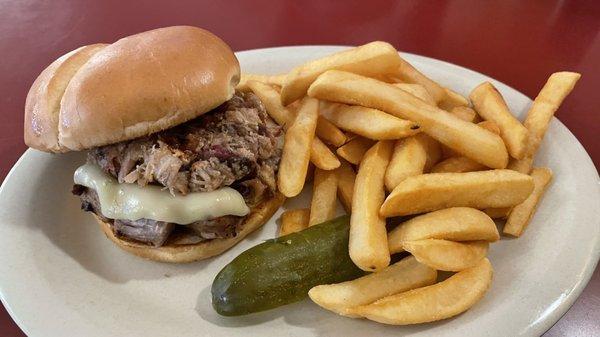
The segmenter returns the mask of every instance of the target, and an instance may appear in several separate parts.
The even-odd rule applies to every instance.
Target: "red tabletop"
[[[0,124],[0,178],[4,178],[11,167],[26,148],[22,139],[24,101],[28,88],[42,69],[59,56],[79,46],[99,42],[112,42],[120,37],[158,27],[183,24],[203,27],[222,37],[235,51],[283,45],[328,44],[355,45],[374,40],[388,41],[401,50],[441,59],[484,73],[509,85],[531,97],[535,96],[549,75],[554,71],[567,70],[581,72],[583,77],[556,115],[575,135],[587,150],[597,167],[600,163],[599,129],[600,49],[600,1],[530,1],[510,0],[493,2],[467,1],[325,1],[321,0],[287,1],[134,1],[112,0],[93,1],[73,0],[5,0],[0,3],[0,102],[2,118]],[[600,336],[600,273],[597,269],[592,280],[572,308],[545,336]],[[23,335],[0,305],[0,336],[19,336]]]

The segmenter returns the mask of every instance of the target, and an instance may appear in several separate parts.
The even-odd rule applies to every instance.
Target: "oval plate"
[[[387,326],[364,320],[343,318],[319,308],[308,300],[267,312],[236,318],[219,317],[210,306],[210,284],[219,270],[241,252],[276,234],[279,212],[260,230],[227,252],[213,259],[185,265],[170,265],[146,261],[123,252],[104,237],[90,215],[80,211],[78,199],[70,194],[73,170],[84,161],[84,154],[51,155],[28,149],[5,179],[0,192],[0,246],[3,250],[0,265],[0,290],[2,301],[20,327],[30,336],[63,336],[72,335],[99,336],[247,336],[252,335],[325,336],[433,336],[538,336],[553,325],[571,305],[589,280],[600,255],[600,189],[598,174],[590,158],[577,140],[562,123],[554,118],[536,159],[536,165],[551,167],[555,177],[528,229],[520,239],[506,239],[491,245],[490,258],[495,270],[493,285],[483,300],[466,313],[449,320],[428,324],[400,327]],[[529,98],[513,89],[479,73],[441,61],[404,53],[407,60],[437,81],[465,95],[481,81],[492,81],[502,93],[512,111],[522,118],[531,102]],[[344,49],[338,46],[306,46],[263,49],[237,53],[244,72],[278,74],[298,64]],[[288,202],[286,208],[306,207],[311,199],[308,189],[300,197]]]

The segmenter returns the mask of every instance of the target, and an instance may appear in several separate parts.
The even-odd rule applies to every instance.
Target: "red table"
[[[535,96],[551,72],[565,70],[579,71],[584,75],[557,115],[584,145],[597,167],[600,163],[598,93],[600,86],[600,1],[530,1],[510,0],[494,2],[464,1],[429,2],[425,1],[293,1],[134,1],[112,0],[95,1],[71,0],[7,0],[0,3],[0,105],[2,109],[0,128],[0,178],[4,178],[10,168],[26,148],[22,139],[24,101],[28,88],[41,70],[57,57],[81,45],[99,42],[111,42],[122,36],[158,27],[183,24],[203,27],[222,37],[235,50],[241,50],[285,45],[326,44],[355,45],[374,40],[389,41],[400,50],[442,59],[489,75],[521,91],[531,97]],[[600,336],[600,273],[597,269],[590,283],[572,308],[545,336]],[[23,335],[0,305],[0,336],[19,336]]]

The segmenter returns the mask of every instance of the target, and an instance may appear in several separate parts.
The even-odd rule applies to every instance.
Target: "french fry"
[[[337,170],[323,170],[316,168],[314,173],[313,192],[310,210],[309,227],[326,221],[332,219],[335,215],[337,200],[338,173]]]
[[[444,110],[450,111],[458,107],[466,107],[469,105],[469,101],[464,97],[448,88],[444,88],[445,96],[438,104],[439,107]]]
[[[478,123],[477,124],[477,125],[495,134],[500,135],[500,130],[496,123],[495,123],[492,121],[483,121]]]
[[[319,285],[309,290],[308,294],[312,301],[324,308],[345,316],[357,317],[348,313],[351,308],[362,305],[369,304],[377,300],[387,296],[417,288],[434,284],[437,278],[437,271],[418,262],[414,257],[410,256],[403,259],[379,272],[370,274],[354,280],[335,284],[323,285]]]
[[[284,236],[296,232],[300,231],[308,227],[310,211],[309,209],[295,209],[291,210],[288,210],[282,213],[281,218],[281,224],[279,236]]]
[[[409,252],[420,262],[428,266],[437,270],[450,271],[460,271],[474,266],[482,260],[486,256],[489,245],[487,241],[480,241],[458,242],[436,239],[424,239],[426,240],[410,241],[404,242],[404,249]]]
[[[311,145],[313,141],[318,117],[318,100],[306,97],[302,99],[301,105],[295,118],[289,127],[286,133],[278,173],[278,187],[281,193],[289,198],[296,196],[301,192],[305,182],[309,164]]]
[[[264,105],[268,113],[272,119],[286,130],[294,119],[294,114],[287,108],[282,105],[280,101],[280,94],[272,87],[263,83],[255,81],[249,81],[246,85],[257,95]],[[324,170],[332,170],[340,166],[339,161],[333,152],[316,136],[311,143],[310,161],[317,167]]]
[[[569,72],[558,72],[551,75],[546,83],[536,98],[527,114],[524,125],[529,131],[528,147],[526,157],[520,160],[515,160],[510,163],[510,168],[523,173],[530,173],[533,161],[533,157],[537,151],[552,118],[554,114],[559,107],[572,90],[581,76],[579,73]]]
[[[537,205],[542,197],[548,185],[552,178],[552,171],[547,168],[534,168],[531,173],[535,186],[533,191],[529,197],[522,203],[516,206],[511,210],[503,230],[503,233],[518,237],[522,234],[530,221],[536,209]]]
[[[429,172],[434,165],[439,162],[442,157],[442,147],[440,143],[425,133],[421,133],[414,136],[415,139],[420,143],[421,143],[425,150],[427,156],[425,165],[423,169],[424,173]]]
[[[459,272],[439,283],[382,298],[374,303],[356,307],[348,311],[350,314],[365,317],[371,320],[386,324],[403,325],[430,322],[455,316],[469,309],[483,297],[491,285],[493,270],[488,258],[484,258],[476,266]]]
[[[336,150],[336,153],[341,157],[347,161],[357,166],[366,152],[375,142],[372,140],[365,138],[359,136],[354,138]]]
[[[381,207],[380,214],[385,217],[416,214],[427,212],[450,207],[470,207],[480,209],[491,207],[505,207],[514,206],[524,201],[533,191],[533,180],[530,176],[510,170],[504,169],[462,173],[431,173],[407,178],[398,185],[387,198]]]
[[[342,146],[347,140],[346,136],[338,127],[322,116],[319,116],[317,124],[316,132],[317,136],[324,141],[336,147]]]
[[[260,82],[251,80],[247,82],[247,85],[252,92],[259,98],[265,107],[268,114],[274,121],[285,129],[290,125],[294,118],[294,114],[280,103],[280,94],[270,85]]]
[[[444,160],[435,165],[431,170],[432,173],[455,173],[468,172],[479,171],[488,169],[487,167],[470,159],[466,157],[459,156],[457,157],[451,157]]]
[[[512,115],[501,94],[490,82],[484,82],[471,91],[470,98],[477,112],[483,119],[492,121],[496,123],[500,130],[500,135],[506,144],[509,154],[514,158],[521,159],[526,155],[528,135],[528,129],[522,124]]]
[[[286,75],[287,74],[269,75],[253,74],[245,73],[241,73],[240,80],[235,89],[243,92],[252,90],[248,87],[248,82],[255,81],[271,85],[276,85],[281,86]]]
[[[500,135],[500,131],[498,127],[494,122],[490,121],[483,121],[478,123],[477,124],[477,125],[497,135]],[[458,157],[462,157],[461,156],[457,154],[452,150],[444,146],[442,149],[444,159],[445,158]],[[486,166],[480,165],[480,167],[484,167]],[[473,162],[472,160],[469,161]]]
[[[339,128],[370,139],[379,140],[397,139],[406,137],[420,132],[418,124],[402,119],[396,117],[379,110],[358,106],[353,106],[342,104],[327,104],[321,111],[322,115],[334,124]]]
[[[451,112],[450,113],[463,120],[469,122],[473,123],[476,122],[478,116],[476,112],[472,109],[466,106],[458,106],[449,111]]]
[[[352,207],[352,200],[355,180],[356,178],[356,174],[350,164],[342,159],[340,167],[336,170],[338,170],[338,194],[339,198],[347,213],[350,215]]]
[[[321,74],[329,70],[341,70],[368,76],[373,76],[397,73],[401,60],[395,48],[386,42],[376,41],[361,46],[330,55],[320,59],[309,62],[295,68],[288,73],[283,84],[282,89],[281,101],[283,105],[287,105],[300,98],[305,95],[307,90],[313,81]]]
[[[332,151],[317,137],[315,137],[311,145],[311,150],[310,159],[313,164],[318,168],[324,170],[334,170],[340,166],[340,161]]]
[[[392,153],[393,141],[379,141],[368,150],[360,164],[355,183],[352,204],[352,211],[350,221],[349,246],[349,255],[353,262],[361,269],[367,271],[375,271],[380,270],[388,266],[390,261],[390,256],[387,245],[386,220],[378,214],[385,197],[384,182],[384,175]]]
[[[444,88],[436,82],[432,80],[420,72],[404,59],[401,59],[400,73],[398,77],[402,82],[413,83],[419,84],[425,88],[436,103],[440,101],[446,97],[446,92]]]
[[[483,212],[493,219],[503,219],[507,217],[509,213],[512,208],[510,207],[505,207],[501,208],[489,208],[483,209]]]
[[[407,138],[396,141],[391,159],[385,174],[385,185],[387,190],[390,191],[394,189],[397,185],[407,177],[422,174],[427,160],[427,155],[426,150],[422,143],[417,140],[415,135]]]
[[[495,224],[492,219],[483,212],[476,209],[464,207],[455,207],[436,211],[417,216],[399,225],[388,233],[388,243],[389,249],[392,254],[403,251],[403,246],[406,241],[416,241],[430,239],[439,239],[455,241],[484,241],[493,242],[499,240],[499,234]]]
[[[401,118],[405,118],[417,122],[423,131],[441,143],[451,148],[457,152],[491,168],[505,168],[508,162],[508,156],[505,145],[500,137],[479,127],[473,123],[465,122],[445,111],[429,105],[421,100],[394,86],[377,80],[346,72],[332,70],[324,73],[311,85],[308,91],[309,96],[321,99],[354,105],[360,105],[385,111]]]
[[[432,96],[429,93],[425,87],[419,84],[413,83],[395,83],[394,85],[399,88],[413,95],[431,105],[436,105],[436,103]]]

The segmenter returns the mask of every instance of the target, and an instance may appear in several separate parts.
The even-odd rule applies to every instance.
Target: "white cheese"
[[[142,188],[136,184],[119,184],[116,179],[102,171],[98,166],[91,164],[85,164],[77,169],[74,174],[74,182],[95,190],[98,195],[101,207],[101,212],[106,218],[117,219],[137,220],[143,218],[180,224],[187,224],[197,221],[211,219],[227,215],[244,216],[249,213],[249,209],[240,193],[234,189],[226,187],[210,192],[197,192],[184,195],[173,195],[167,190],[158,186],[148,185]]]

